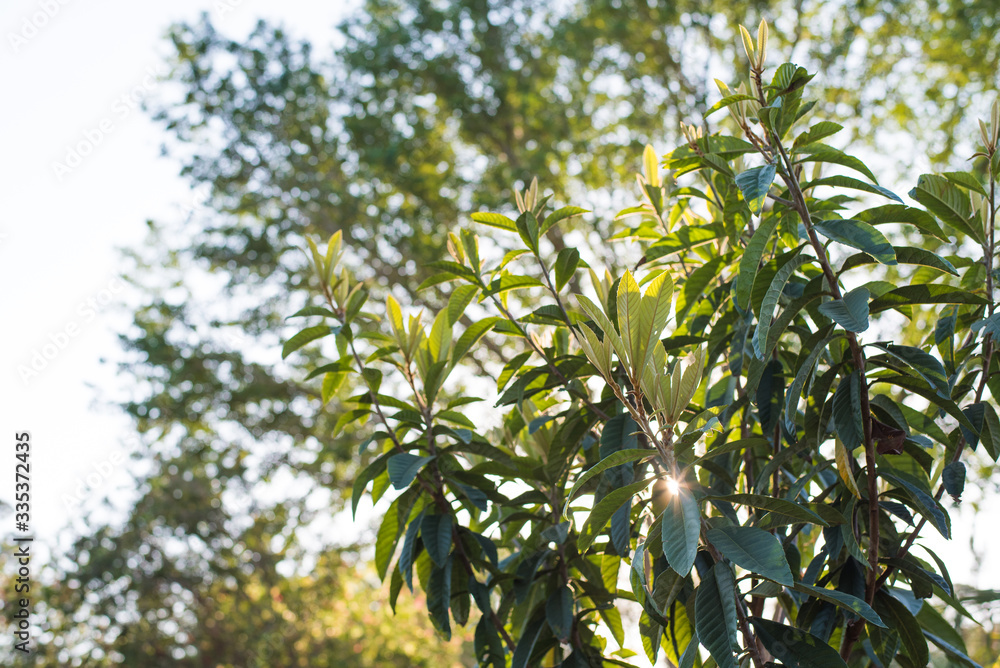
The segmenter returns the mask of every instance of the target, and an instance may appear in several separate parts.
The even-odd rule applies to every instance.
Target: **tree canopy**
[[[220,34],[206,19],[172,29],[172,90],[150,108],[169,136],[165,144],[193,185],[207,188],[207,200],[181,226],[151,222],[150,244],[131,253],[131,278],[145,293],[122,340],[130,397],[122,404],[148,446],[136,505],[121,524],[93,526],[53,568],[54,577],[77,585],[51,592],[52,634],[93,666],[141,655],[151,665],[176,665],[177,656],[148,656],[145,647],[177,647],[193,633],[196,655],[238,665],[245,657],[210,652],[219,637],[263,637],[256,611],[281,615],[269,591],[302,591],[317,553],[342,547],[330,531],[316,530],[317,518],[343,510],[353,484],[386,455],[369,443],[370,425],[339,424],[346,411],[366,409],[348,401],[368,386],[353,376],[305,376],[328,361],[315,346],[298,351],[291,367],[273,354],[292,333],[284,318],[309,302],[310,263],[301,251],[309,235],[342,235],[350,282],[362,281],[381,304],[390,293],[405,306],[437,313],[456,303],[451,284],[433,282],[451,231],[473,211],[505,211],[535,177],[555,202],[576,202],[596,215],[573,215],[537,233],[569,312],[578,308],[566,295],[594,288],[577,268],[606,266],[616,280],[644,256],[643,272],[670,259],[687,264],[676,299],[694,319],[677,332],[670,360],[705,328],[757,219],[743,207],[755,194],[734,181],[743,154],[711,146],[718,116],[702,117],[720,96],[715,77],[735,88],[747,66],[736,25],[758,15],[775,16],[768,66],[791,59],[820,74],[809,86],[814,116],[846,125],[833,145],[879,146],[905,135],[907,150],[889,152],[905,167],[929,152],[933,163],[957,168],[972,151],[975,123],[965,112],[998,86],[992,3],[756,3],[470,2],[368,2],[340,26],[341,43],[326,54],[263,22],[245,39]],[[624,229],[613,213],[628,203],[635,164],[647,143],[661,148],[679,142],[681,120],[733,174],[712,175],[712,187],[664,182],[660,215],[672,231],[709,227],[700,237],[664,242],[646,212]],[[524,380],[514,372],[543,360],[515,331],[481,338],[464,360],[475,370],[440,391],[452,402],[480,379]],[[545,310],[525,325],[554,328],[537,346],[579,366],[559,373],[570,379],[587,367],[570,333],[581,334],[579,318],[566,323]],[[558,424],[550,407],[538,404],[507,428],[514,439],[527,427],[541,454]],[[794,294],[812,266],[800,254],[760,270],[786,279],[771,313]],[[953,238],[902,227],[915,253],[956,254]],[[541,288],[509,291],[500,276],[497,295],[512,312],[543,309]],[[826,138],[819,131],[797,159],[795,179],[822,160],[851,169],[831,147],[808,153]],[[775,224],[773,243],[795,233],[792,214],[772,199],[761,204]],[[763,297],[744,285],[740,327],[752,338]],[[983,292],[975,264],[952,258],[962,289]],[[319,587],[340,588],[344,570],[333,556],[315,575]],[[752,367],[753,338],[744,360],[773,391],[798,379]],[[451,326],[467,328],[502,316],[471,306]],[[225,608],[249,612],[217,635],[208,622]],[[77,610],[105,610],[106,626],[96,635]],[[681,176],[696,165],[683,149],[666,167]],[[589,466],[603,450],[632,447],[601,440],[582,455]],[[924,348],[929,325],[908,329],[906,345]],[[964,373],[969,365],[936,344],[941,363]],[[604,414],[624,421],[623,407],[601,395]],[[484,244],[483,262],[499,262],[506,247]],[[704,294],[685,287],[688,268],[704,283]],[[603,432],[596,412],[583,421],[595,437]],[[687,187],[725,203],[720,213]],[[822,200],[833,218],[843,193]],[[840,322],[819,309],[817,296],[806,313]],[[980,159],[971,170],[982,184],[988,171]],[[841,296],[848,317],[860,293]],[[469,264],[463,236],[450,243]],[[955,327],[969,332],[971,304]],[[885,280],[911,280],[889,266]],[[786,370],[792,353],[775,343]],[[731,377],[747,392],[738,364]],[[239,609],[240,591],[257,596]],[[311,639],[309,628],[282,630]],[[767,328],[780,343],[779,320]],[[875,176],[858,172],[870,190]],[[712,401],[737,391],[725,386]],[[565,466],[581,466],[566,452]]]

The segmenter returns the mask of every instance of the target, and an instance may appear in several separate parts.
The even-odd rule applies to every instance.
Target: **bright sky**
[[[67,495],[82,491],[90,504],[129,481],[120,462],[130,440],[128,423],[105,398],[128,381],[100,358],[117,356],[117,334],[129,320],[121,307],[125,289],[116,278],[122,267],[117,248],[141,244],[148,220],[173,221],[193,195],[177,175],[178,165],[158,155],[163,134],[138,108],[135,98],[156,94],[153,78],[165,52],[162,36],[172,21],[194,20],[207,11],[219,29],[230,36],[246,34],[259,16],[283,20],[295,35],[326,45],[344,3],[286,0],[279,5],[256,0],[179,0],[169,3],[138,3],[121,0],[7,0],[0,8],[0,87],[5,93],[0,138],[4,153],[0,174],[5,213],[0,219],[0,278],[7,310],[2,341],[0,439],[0,499],[13,503],[14,433],[31,431],[32,530],[48,541],[75,516],[63,505]],[[928,529],[926,544],[942,551],[956,580],[1000,589],[1000,571],[975,573],[982,558],[967,547],[974,528],[970,511],[952,512],[956,538],[948,544]],[[0,516],[0,533],[13,532],[14,517]],[[69,168],[58,174],[54,163],[64,163]],[[88,155],[68,156],[75,146]]]

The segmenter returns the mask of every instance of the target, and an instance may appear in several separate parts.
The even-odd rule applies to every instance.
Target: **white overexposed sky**
[[[140,245],[146,235],[146,220],[176,221],[193,194],[177,175],[178,165],[158,154],[164,135],[139,108],[135,99],[156,94],[153,79],[166,51],[162,37],[171,22],[196,19],[207,11],[219,30],[229,36],[246,35],[258,18],[281,19],[296,37],[308,38],[320,47],[329,43],[346,3],[285,0],[281,4],[252,0],[179,0],[169,3],[138,3],[121,0],[7,0],[0,8],[0,90],[4,91],[0,129],[0,192],[4,210],[0,219],[0,283],[7,315],[3,318],[0,390],[0,499],[13,503],[15,432],[31,432],[32,527],[41,542],[49,541],[74,517],[64,504],[65,496],[83,490],[91,501],[130,482],[121,461],[131,439],[129,422],[112,407],[96,403],[103,389],[118,389],[127,381],[100,358],[117,356],[117,334],[127,323],[121,308],[127,290],[118,278],[123,267],[117,248]],[[947,544],[928,529],[926,543],[943,553],[956,580],[1000,588],[1000,572],[976,572],[981,557],[967,548],[974,525],[970,511],[953,512],[955,539]],[[14,517],[0,516],[0,533],[12,534]],[[94,148],[78,159],[67,155],[75,147]],[[66,163],[69,170],[56,170],[55,163]],[[995,539],[988,553],[997,555]]]
[[[139,101],[157,95],[156,74],[164,72],[165,32],[174,21],[197,21],[204,11],[225,36],[245,36],[260,17],[282,21],[296,37],[308,38],[321,48],[333,39],[333,27],[350,3],[286,0],[279,4],[253,0],[180,0],[169,3],[137,3],[120,0],[9,0],[0,7],[0,90],[5,91],[0,129],[0,188],[4,210],[0,220],[0,282],[8,318],[4,318],[0,391],[0,451],[7,460],[0,470],[0,499],[13,502],[15,432],[31,431],[31,526],[40,539],[49,540],[76,515],[66,506],[66,493],[92,503],[130,481],[121,464],[132,443],[128,421],[106,402],[126,381],[101,357],[116,357],[117,335],[129,322],[122,307],[129,291],[119,277],[124,267],[118,248],[139,246],[147,234],[146,220],[176,221],[197,198],[177,174],[179,165],[159,154],[165,135],[139,107]],[[0,518],[2,533],[12,533],[14,516]]]

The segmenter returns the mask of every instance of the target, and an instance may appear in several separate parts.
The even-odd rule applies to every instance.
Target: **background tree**
[[[341,26],[342,42],[332,55],[322,55],[273,26],[262,25],[245,40],[227,39],[205,21],[176,28],[169,37],[177,55],[171,77],[177,97],[163,99],[154,110],[171,137],[167,144],[194,185],[208,187],[207,203],[180,227],[153,225],[149,246],[133,254],[132,278],[147,296],[135,308],[134,327],[123,336],[129,395],[123,403],[148,447],[144,490],[170,489],[182,475],[181,494],[222,500],[228,518],[271,511],[285,526],[266,525],[294,547],[305,524],[320,546],[336,542],[302,510],[309,495],[326,493],[329,513],[342,507],[344,490],[372,456],[356,453],[354,432],[330,439],[334,421],[318,407],[324,398],[339,403],[340,397],[256,351],[276,349],[290,295],[303,285],[303,235],[343,230],[353,254],[345,262],[410,303],[440,307],[448,297],[442,286],[416,292],[445,243],[447,231],[470,210],[499,208],[534,174],[562,201],[586,195],[588,207],[608,213],[622,204],[634,157],[645,142],[666,146],[682,119],[698,118],[715,94],[714,74],[729,73],[741,54],[732,27],[750,12],[780,15],[776,45],[826,73],[817,97],[826,110],[850,111],[857,132],[921,126],[920,140],[950,160],[960,113],[997,84],[990,3],[923,6],[900,4],[569,3],[557,10],[527,2],[370,2]],[[123,527],[93,527],[94,533],[140,547],[151,524],[170,534],[176,549],[209,551],[211,562],[229,560],[214,540],[203,541],[198,521],[168,496],[141,498]],[[618,272],[610,214],[567,225],[572,243],[590,254]],[[112,602],[122,587],[142,591],[142,579],[119,581],[119,560],[96,564],[103,585],[92,594]],[[495,373],[511,342],[502,340],[476,353],[481,373]],[[133,598],[144,611],[165,610],[162,598]],[[262,498],[255,509],[232,498]],[[186,582],[203,596],[204,579]],[[68,636],[80,628],[69,624],[56,631]],[[297,494],[280,492],[292,478]],[[63,602],[68,611],[80,603],[71,597]],[[557,227],[551,243],[565,245]]]

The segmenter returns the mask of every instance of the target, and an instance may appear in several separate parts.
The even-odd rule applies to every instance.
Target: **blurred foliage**
[[[501,208],[535,174],[560,199],[586,197],[599,216],[550,237],[556,248],[578,244],[617,270],[625,257],[611,244],[612,216],[632,175],[634,157],[644,144],[674,141],[679,121],[699,118],[716,96],[713,77],[743,70],[735,26],[763,15],[778,17],[774,46],[827,73],[818,92],[820,108],[852,118],[847,127],[866,139],[881,131],[922,129],[919,142],[886,152],[906,165],[928,147],[942,162],[965,158],[957,139],[965,111],[997,85],[996,3],[823,2],[572,2],[370,0],[341,24],[336,49],[323,51],[263,22],[247,37],[223,36],[205,19],[171,29],[172,84],[150,110],[168,132],[165,148],[203,198],[184,208],[184,225],[150,223],[149,244],[130,253],[130,279],[140,293],[132,327],[122,335],[123,406],[142,438],[137,501],[121,524],[90,526],[53,568],[56,580],[89,582],[88,606],[124,607],[150,619],[121,634],[132,622],[122,615],[107,615],[107,635],[124,654],[177,645],[181,626],[199,637],[210,611],[197,606],[226,577],[230,597],[264,576],[241,561],[247,552],[271,561],[288,560],[302,573],[311,553],[300,545],[300,527],[341,510],[349,483],[372,457],[359,451],[353,426],[332,437],[336,412],[323,412],[320,386],[270,354],[284,335],[284,319],[304,282],[304,234],[342,231],[354,254],[344,261],[384,292],[390,289],[413,304],[441,307],[447,296],[440,286],[416,292],[446,242],[446,233],[471,210]],[[52,589],[52,634],[70,647],[87,634],[80,588]],[[164,591],[157,568],[134,570],[149,552],[182,575]],[[485,377],[510,344],[498,342],[472,359]],[[272,554],[267,538],[284,535],[284,553]],[[345,387],[329,400],[338,408],[355,388]],[[320,357],[314,350],[296,361],[307,369]],[[286,581],[271,565],[269,579],[266,589]],[[338,540],[320,531],[314,541],[328,548]],[[275,517],[247,528],[246,517]],[[256,637],[257,625],[243,617],[245,631]],[[98,654],[79,661],[98,666]]]

